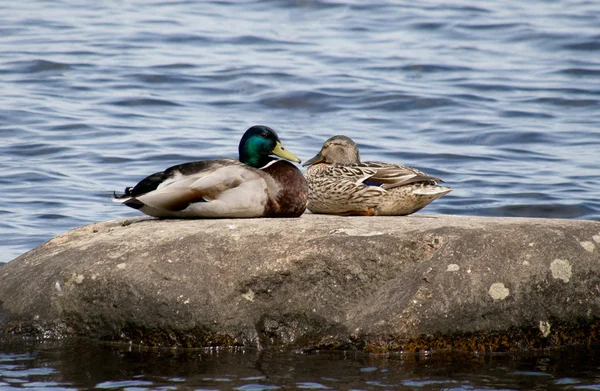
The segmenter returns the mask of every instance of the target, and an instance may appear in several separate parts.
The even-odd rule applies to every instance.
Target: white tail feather
[[[435,187],[426,187],[414,190],[414,194],[423,195],[431,195],[444,194],[448,193],[453,190],[452,189],[447,187],[437,186]]]

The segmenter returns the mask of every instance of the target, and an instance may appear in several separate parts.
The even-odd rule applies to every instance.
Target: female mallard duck
[[[238,218],[261,217],[299,217],[306,208],[308,188],[305,178],[296,166],[283,160],[276,159],[273,155],[295,162],[301,163],[296,156],[284,148],[275,132],[267,126],[253,126],[246,131],[239,144],[239,160],[231,159],[221,159],[191,162],[177,165],[147,177],[133,187],[126,188],[123,195],[113,195],[114,201],[119,202],[151,216],[163,218]]]
[[[314,213],[346,215],[408,215],[421,209],[436,199],[451,191],[453,189],[436,184],[440,179],[406,166],[376,162],[360,162],[358,147],[353,140],[345,136],[334,136],[326,141],[317,155],[303,164],[310,166],[305,173],[309,188],[308,209]]]

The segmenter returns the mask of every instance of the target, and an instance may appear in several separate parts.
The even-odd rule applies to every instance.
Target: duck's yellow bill
[[[274,154],[284,159],[298,163],[301,163],[301,160],[292,153],[284,148],[281,142],[277,141],[276,145],[272,152]]]

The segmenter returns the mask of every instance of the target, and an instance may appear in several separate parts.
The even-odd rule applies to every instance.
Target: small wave
[[[86,50],[66,50],[64,53],[65,55],[81,57],[93,57],[95,56],[100,57],[105,55],[105,54],[98,52]]]
[[[446,22],[416,22],[418,23],[413,23],[408,26],[412,28],[412,29],[431,31],[440,30],[448,27],[450,25]]]
[[[518,110],[506,110],[500,112],[500,116],[510,118],[530,118],[551,119],[556,117],[547,113],[533,112]]]
[[[497,102],[497,99],[480,95],[468,94],[462,93],[464,94],[452,94],[448,96],[450,96],[454,99],[465,100],[465,101],[476,102],[490,102],[492,103]]]
[[[130,99],[126,99],[113,101],[109,103],[116,106],[124,106],[128,107],[137,106],[181,106],[181,104],[168,100],[159,99],[151,98],[134,98]]]
[[[582,204],[574,205],[566,205],[558,203],[546,204],[528,204],[518,204],[506,205],[498,207],[493,207],[474,209],[470,210],[476,214],[506,217],[532,217],[555,218],[564,218],[569,219],[584,218],[596,212],[591,208]]]
[[[214,39],[202,35],[192,34],[169,34],[163,33],[149,32],[145,31],[145,32],[135,34],[130,40],[130,42],[143,43],[161,42],[172,43],[201,44],[206,44],[215,43]]]
[[[416,72],[429,73],[446,72],[444,73],[453,72],[470,72],[474,70],[468,67],[462,66],[443,65],[437,64],[418,63],[407,65],[389,67],[391,66],[385,66],[367,67],[366,69],[374,71],[401,72]]]
[[[197,68],[197,64],[185,63],[166,63],[168,64],[155,65],[148,68],[161,69],[190,69]]]
[[[50,220],[65,219],[69,219],[72,217],[60,214],[53,214],[49,213],[47,214],[40,214],[35,216],[35,218],[45,220]]]
[[[123,76],[127,78],[135,79],[144,83],[153,84],[163,84],[167,83],[171,84],[182,83],[190,83],[195,81],[196,79],[189,77],[181,75],[152,74],[148,73],[142,73],[138,74],[131,74]]]
[[[136,379],[134,380],[105,381],[97,384],[96,383],[95,388],[104,389],[117,389],[121,388],[126,389],[126,388],[131,389],[147,389],[148,386],[154,385],[154,383],[150,381]]]
[[[75,130],[80,131],[91,130],[95,130],[95,128],[91,126],[84,123],[68,123],[70,124],[65,124],[50,126],[46,129],[53,131],[68,131]]]
[[[469,24],[461,23],[454,26],[454,27],[469,30],[511,30],[528,26],[524,23],[496,23],[474,24]]]
[[[115,164],[130,162],[136,159],[131,158],[128,158],[115,156],[100,156],[95,159],[94,159],[96,163]]]
[[[52,61],[40,59],[28,61],[23,61],[8,63],[13,66],[12,71],[19,73],[29,73],[52,72],[65,71],[71,69],[71,65],[66,63]]]
[[[5,152],[10,155],[22,157],[30,157],[34,156],[37,157],[47,155],[61,155],[70,150],[71,149],[67,147],[48,144],[21,144],[19,145],[13,145],[11,149]]]
[[[279,44],[288,46],[289,45],[301,45],[304,43],[295,41],[283,40],[268,38],[263,36],[247,35],[244,35],[221,40],[225,43],[228,43],[244,45],[268,45]]]
[[[146,162],[158,162],[156,163],[165,167],[162,168],[166,169],[171,163],[171,165],[200,160],[204,160],[203,158],[189,154],[164,153],[162,154],[149,153],[144,155],[138,158]]]
[[[600,100],[582,99],[570,99],[564,98],[547,97],[543,98],[537,98],[524,101],[528,103],[549,104],[557,106],[579,107],[600,106]]]
[[[373,110],[394,111],[392,112],[401,111],[426,110],[444,107],[460,106],[462,105],[453,99],[445,98],[440,98],[418,97],[412,96],[410,97],[405,97],[401,99],[396,99],[381,103],[373,104],[366,104],[363,108],[366,110]]]
[[[73,25],[67,24],[62,21],[56,20],[61,18],[50,18],[46,19],[40,18],[28,18],[20,21],[23,25],[30,26],[34,26],[37,28],[41,27],[45,27],[54,30],[62,30],[73,29]]]
[[[258,1],[254,2],[254,6],[258,8],[265,9],[270,9],[272,5],[278,6],[285,9],[297,9],[307,11],[311,11],[326,10],[338,8],[346,8],[348,4],[320,0],[297,0],[293,1],[285,0],[270,0],[272,1],[264,2]]]
[[[442,162],[487,162],[500,160],[494,157],[477,155],[457,154],[446,153],[420,152],[380,152],[378,153],[388,158],[392,161],[401,162],[413,162],[421,160],[436,160]],[[374,147],[375,152],[380,147]]]
[[[596,52],[600,50],[600,36],[588,41],[573,43],[565,44],[561,47],[568,50],[583,51],[587,51]]]
[[[491,10],[484,8],[472,6],[449,5],[444,5],[446,6],[437,6],[436,9],[443,10],[459,11],[462,12],[467,13],[484,14],[484,13],[488,14],[492,12]]]
[[[538,161],[551,162],[560,162],[562,159],[548,153],[537,152],[526,149],[521,148],[509,147],[499,147],[498,150],[505,153],[506,157],[511,157],[517,159],[522,159],[526,158],[528,162]],[[557,141],[549,137],[541,137],[545,139],[548,145],[554,145]],[[514,141],[506,144],[512,145],[516,144],[519,145],[521,144],[518,139]],[[534,141],[528,142],[530,143],[524,142],[522,144],[531,144],[536,142]]]
[[[455,87],[459,87],[472,90],[481,91],[510,91],[519,90],[516,86],[505,84],[480,83],[479,83],[460,83],[455,85]]]
[[[259,103],[266,106],[275,108],[306,109],[304,110],[323,112],[340,110],[334,103],[339,97],[327,94],[316,92],[297,91],[297,92],[286,93],[271,97],[260,99]]]
[[[568,75],[581,76],[596,76],[600,77],[600,69],[578,68],[568,68],[561,70],[556,72],[556,73]]]

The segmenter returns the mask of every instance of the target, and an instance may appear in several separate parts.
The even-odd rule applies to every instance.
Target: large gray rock
[[[158,220],[143,218],[93,224],[65,233],[0,268],[0,328],[4,333],[51,337],[78,336],[151,345],[191,347],[225,345],[319,349],[359,349],[369,351],[419,351],[451,348],[478,351],[504,351],[578,343],[600,343],[600,223],[590,221],[426,215],[402,217],[338,217],[307,214],[297,219],[200,220]]]

